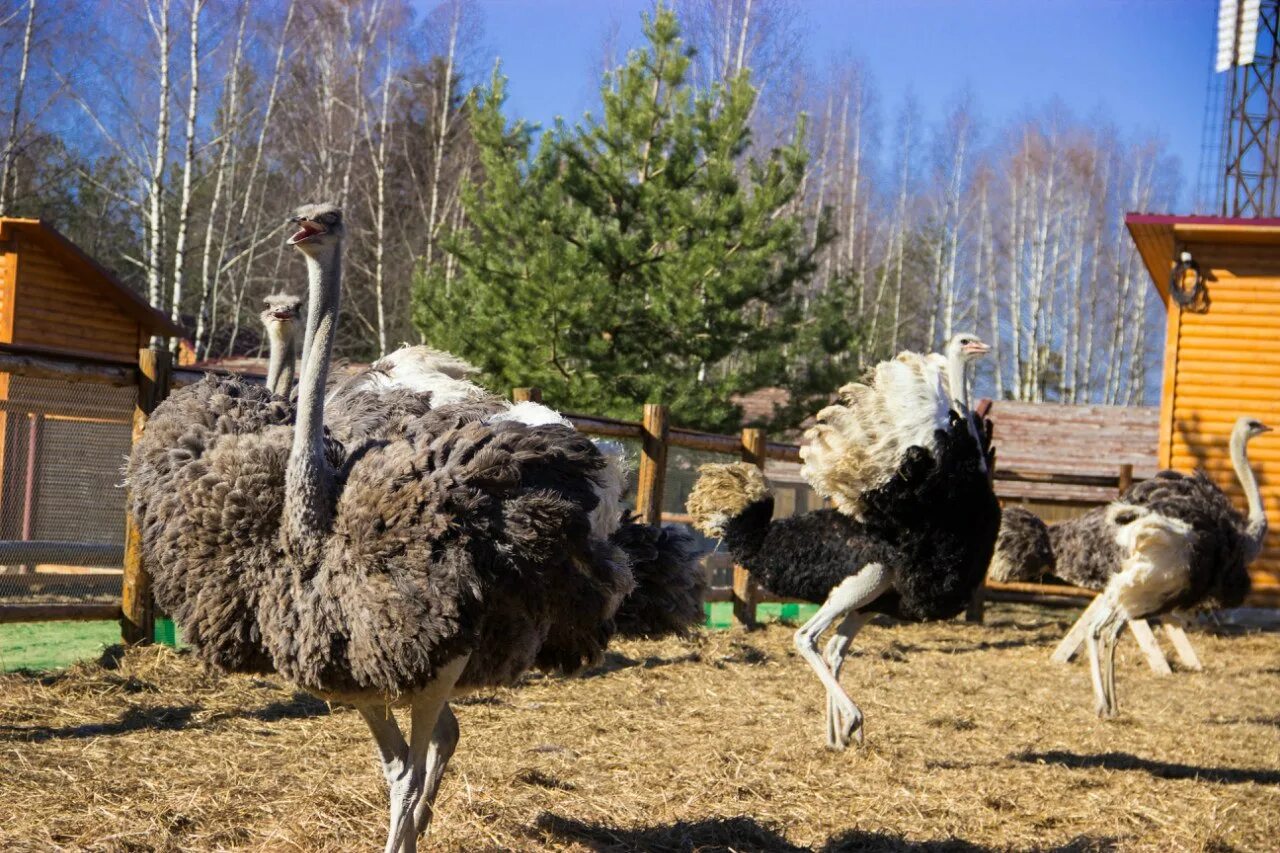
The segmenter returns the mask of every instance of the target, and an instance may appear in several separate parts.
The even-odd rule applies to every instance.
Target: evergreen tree
[[[533,146],[533,131],[521,122],[509,126],[502,114],[504,79],[495,71],[488,90],[476,93],[469,110],[484,177],[463,196],[469,224],[447,244],[460,270],[449,282],[440,268],[425,271],[418,283],[414,318],[427,341],[474,359],[496,387],[538,384],[554,404],[565,409],[634,418],[643,401],[666,402],[676,423],[725,431],[742,423],[732,395],[788,382],[787,359],[797,357],[798,293],[814,269],[813,256],[829,235],[806,236],[798,203],[807,158],[799,130],[793,143],[759,160],[750,157],[749,119],[756,96],[746,73],[708,91],[695,91],[689,79],[690,59],[673,12],[661,7],[645,22],[646,48],[631,53],[625,65],[603,79],[603,114],[571,128],[561,121]],[[814,341],[847,340],[847,335],[810,334]]]

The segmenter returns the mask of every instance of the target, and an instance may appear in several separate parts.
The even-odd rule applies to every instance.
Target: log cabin
[[[0,554],[8,554],[0,562],[29,569],[40,563],[75,563],[77,554],[92,555],[93,564],[119,564],[114,554],[123,537],[124,497],[119,485],[121,460],[128,453],[135,389],[46,380],[0,373]],[[180,336],[183,331],[48,223],[34,219],[0,218],[0,343],[30,351],[136,365],[138,351],[154,336]]]
[[[1167,311],[1159,427],[1158,461],[1161,467],[1189,471],[1202,467],[1244,511],[1244,498],[1228,458],[1228,438],[1236,417],[1250,414],[1279,430],[1251,441],[1249,452],[1271,523],[1265,549],[1251,569],[1254,604],[1280,605],[1280,219],[1255,219],[1130,213],[1125,223]]]

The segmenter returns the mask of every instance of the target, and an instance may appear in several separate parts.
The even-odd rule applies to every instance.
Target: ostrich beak
[[[981,341],[974,341],[963,346],[962,350],[966,355],[980,356],[989,353],[991,349],[989,345]]]
[[[327,230],[325,226],[317,222],[299,217],[294,217],[289,223],[299,225],[299,230],[294,233],[287,241],[288,245],[297,245],[311,239],[320,234],[326,233]]]

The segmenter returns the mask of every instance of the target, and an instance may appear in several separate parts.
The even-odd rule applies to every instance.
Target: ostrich
[[[803,477],[820,496],[832,500],[838,510],[861,518],[863,493],[888,481],[896,472],[909,448],[916,446],[934,450],[936,431],[946,427],[948,408],[962,416],[975,442],[981,443],[976,423],[970,417],[967,366],[990,351],[990,347],[971,333],[953,335],[945,349],[945,355],[905,352],[874,367],[870,383],[850,383],[839,390],[844,401],[819,410],[815,425],[804,434],[806,442],[800,451]],[[979,462],[985,472],[985,458]]]
[[[1118,712],[1114,682],[1114,647],[1126,622],[1199,606],[1238,607],[1250,589],[1247,567],[1261,550],[1268,527],[1256,476],[1247,458],[1247,442],[1271,429],[1247,415],[1236,420],[1229,443],[1230,459],[1247,501],[1248,515],[1243,517],[1222,491],[1202,471],[1190,476],[1168,469],[1132,487],[1116,501],[1050,527],[1025,509],[1006,509],[990,574],[997,580],[1035,580],[1047,574],[1100,593],[1086,635],[1098,713],[1106,718]]]
[[[1168,470],[1134,487],[1106,509],[1106,520],[1120,553],[1087,634],[1091,674],[1099,717],[1113,717],[1118,711],[1114,673],[1114,653],[1119,634],[1128,621],[1199,607],[1238,607],[1251,589],[1247,567],[1262,549],[1268,525],[1256,478],[1246,456],[1247,442],[1271,429],[1252,417],[1240,417],[1233,430],[1229,444],[1232,463],[1249,503],[1247,519],[1234,507],[1228,497],[1202,471],[1190,476]],[[1070,560],[1074,555],[1064,539],[1064,556]]]
[[[514,683],[528,668],[573,671],[600,658],[610,637],[624,628],[637,634],[656,631],[645,619],[661,609],[657,632],[688,627],[701,617],[701,574],[689,551],[671,548],[649,568],[666,575],[638,585],[622,548],[592,534],[590,521],[605,460],[589,439],[559,425],[532,427],[513,421],[485,423],[444,407],[422,411],[414,425],[389,438],[349,446],[326,434],[324,392],[340,302],[341,212],[330,204],[300,208],[289,242],[305,256],[310,274],[307,329],[296,411],[262,389],[230,379],[211,379],[177,392],[157,408],[130,459],[131,510],[139,524],[158,603],[178,621],[197,655],[221,671],[277,672],[318,697],[354,705],[372,732],[392,797],[386,852],[412,851],[430,823],[436,792],[460,734],[448,700],[466,690]],[[409,707],[412,727],[407,740],[390,711],[391,707]],[[409,392],[383,401],[414,405]]]
[[[863,714],[840,686],[839,675],[850,641],[875,612],[912,620],[948,618],[963,610],[984,575],[998,531],[1000,511],[985,470],[993,460],[988,423],[974,442],[969,416],[951,411],[949,395],[924,357],[907,354],[876,369],[873,384],[865,390],[843,389],[852,404],[866,404],[866,411],[845,412],[829,419],[844,425],[856,420],[863,435],[885,435],[910,429],[909,438],[883,442],[877,448],[897,461],[888,477],[889,461],[869,459],[861,447],[845,451],[858,454],[855,465],[843,468],[872,481],[858,485],[849,476],[826,479],[840,489],[862,488],[856,495],[842,490],[837,507],[773,520],[774,503],[760,470],[747,464],[704,465],[687,504],[694,526],[709,536],[723,540],[735,560],[746,567],[763,586],[775,593],[820,604],[818,612],[795,633],[795,647],[820,679],[827,693],[826,740],[831,748],[845,749],[853,737],[861,744]],[[836,629],[821,655],[817,647],[822,635],[833,625]],[[840,465],[827,448],[817,459]],[[933,429],[925,431],[921,424],[932,420]],[[917,442],[902,449],[905,440]]]
[[[268,336],[269,346],[269,359],[266,386],[277,396],[288,399],[291,391],[297,357],[296,346],[296,326],[301,314],[302,300],[298,297],[284,292],[267,296],[264,300],[265,307],[260,316]]]

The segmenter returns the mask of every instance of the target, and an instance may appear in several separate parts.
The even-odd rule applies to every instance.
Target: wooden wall
[[[1067,405],[1002,401],[993,403],[989,414],[994,426],[994,441],[997,453],[997,469],[1036,474],[1047,473],[1082,475],[1117,476],[1121,465],[1132,464],[1134,478],[1150,478],[1158,469],[1159,408],[1155,407],[1134,407],[1091,405]],[[1099,486],[997,481],[997,491],[1001,498],[1035,502],[1074,502],[1087,506],[1112,500],[1116,491]]]
[[[0,288],[12,300],[0,305],[0,334],[11,327],[11,335],[0,339],[7,343],[56,349],[60,351],[125,361],[135,361],[138,348],[146,344],[140,324],[122,312],[118,306],[98,289],[67,269],[39,239],[15,229],[0,265],[12,270],[16,263],[15,288]]]
[[[1254,415],[1280,430],[1280,246],[1225,244],[1186,244],[1199,264],[1208,286],[1209,306],[1202,314],[1169,305],[1158,455],[1162,466],[1186,471],[1202,466],[1243,510],[1244,497],[1230,465],[1227,443],[1234,422],[1239,415]],[[1255,588],[1280,591],[1280,435],[1280,431],[1259,437],[1250,443],[1250,457],[1258,476],[1272,526],[1265,549],[1254,569]]]

